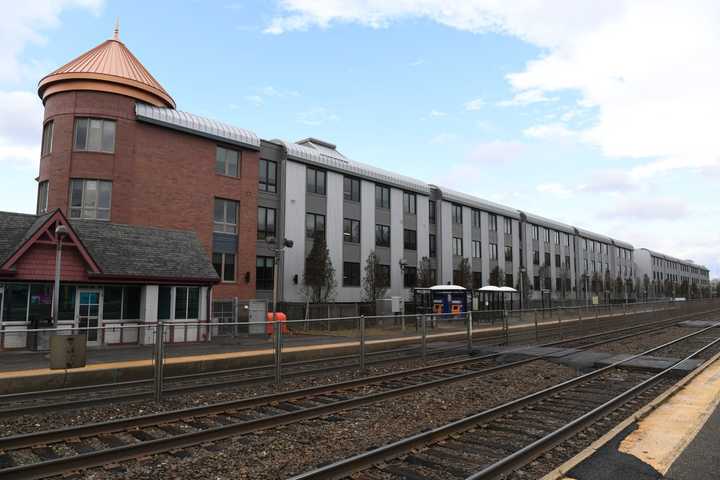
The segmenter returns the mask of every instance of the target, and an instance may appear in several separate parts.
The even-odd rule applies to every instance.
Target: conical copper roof
[[[159,83],[127,48],[122,42],[115,38],[104,42],[46,76],[39,82],[38,91],[39,96],[44,100],[52,94],[64,91],[81,90],[90,90],[121,94],[132,97],[155,106],[175,108],[175,102]]]

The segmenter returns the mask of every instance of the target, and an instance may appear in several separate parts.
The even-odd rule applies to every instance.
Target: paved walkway
[[[626,425],[622,430],[611,435],[605,445],[592,447],[576,457],[583,458],[577,465],[563,469],[567,473],[564,478],[558,471],[546,478],[561,478],[579,480],[617,480],[621,479],[644,480],[720,480],[720,359],[716,359],[711,365],[657,405],[649,413]]]

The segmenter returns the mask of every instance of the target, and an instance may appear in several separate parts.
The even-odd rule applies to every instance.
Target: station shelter
[[[213,286],[220,280],[195,232],[116,224],[103,221],[70,220],[58,209],[41,215],[0,212],[0,349],[38,348],[39,335],[27,330],[53,328],[68,331],[84,327],[89,346],[121,344],[150,344],[154,342],[154,324],[161,320],[171,325],[166,332],[168,342],[191,342],[208,340],[209,330],[197,326],[209,318]],[[55,319],[50,319],[58,250],[60,259],[60,281],[58,311]],[[112,326],[129,328],[99,328]]]
[[[444,314],[460,315],[468,311],[471,307],[469,291],[464,287],[456,285],[437,285],[427,288],[414,288],[414,296],[416,307],[421,313]]]

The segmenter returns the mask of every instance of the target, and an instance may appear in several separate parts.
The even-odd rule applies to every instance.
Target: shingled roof
[[[171,279],[209,283],[216,283],[219,279],[203,247],[194,232],[117,224],[98,221],[80,220],[70,220],[69,224],[100,269],[100,273],[93,275],[100,280],[104,277],[131,278],[140,281],[164,280]],[[11,256],[52,216],[59,212],[55,211],[41,216],[4,212],[0,212],[0,265]]]

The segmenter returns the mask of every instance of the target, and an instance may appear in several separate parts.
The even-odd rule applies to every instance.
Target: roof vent
[[[336,145],[326,141],[312,137],[306,138],[295,142],[302,145],[311,143],[317,145],[325,147],[336,151]]]

